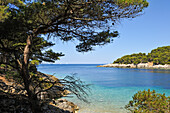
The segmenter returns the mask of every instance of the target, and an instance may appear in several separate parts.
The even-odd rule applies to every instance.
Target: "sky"
[[[77,43],[73,42],[66,42],[64,43],[58,40],[54,42],[57,44],[51,48],[56,52],[61,52],[65,54],[65,56],[61,57],[60,60],[59,60],[54,63],[59,64],[104,64],[111,63],[118,58],[122,57],[123,55],[127,55],[129,54],[142,52],[143,53],[149,53],[152,49],[156,49],[158,47],[166,46],[170,46],[170,0],[148,0],[149,4],[149,7],[144,10],[144,14],[133,19],[129,19],[123,20],[119,23],[115,25],[115,30],[119,30],[120,36],[114,39],[113,43],[108,44],[101,47],[95,47],[95,49],[96,50],[85,53],[81,53],[77,52],[75,47]]]

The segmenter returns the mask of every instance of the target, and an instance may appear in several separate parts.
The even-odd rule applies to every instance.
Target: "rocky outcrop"
[[[28,97],[26,97],[22,95],[18,95],[6,93],[2,91],[0,91],[0,113],[32,113],[30,107],[31,104],[29,102],[27,98]]]
[[[65,111],[70,111],[76,113],[79,109],[79,107],[73,103],[68,101],[65,99],[58,99],[56,102],[57,107],[64,110]]]
[[[0,74],[0,113],[32,113],[31,111],[30,100],[28,100],[26,92],[23,87],[22,84],[18,84],[12,79],[7,79],[4,74]],[[55,100],[53,99],[52,101],[47,101],[43,103],[41,108],[42,108],[43,113],[76,113],[78,110],[78,106],[73,103],[68,101],[65,99],[61,99]],[[56,86],[45,92],[41,92],[41,93],[38,98],[42,100],[42,101],[48,98],[50,100],[53,98],[59,98],[64,96],[70,93],[68,90],[59,90],[58,87],[62,87],[64,85],[62,84],[61,84],[57,78],[51,75],[43,74],[44,73],[39,73],[39,77],[40,75],[42,79],[47,79],[52,82],[57,81],[55,85],[57,85]]]
[[[152,65],[149,63],[140,63],[136,65],[134,64],[112,64],[100,65],[96,67],[107,67],[120,68],[139,68],[152,69],[165,69],[169,70],[170,69],[170,65],[167,64],[163,65]]]
[[[42,78],[43,80],[47,80],[51,82],[56,82],[54,86],[49,90],[44,92],[41,92],[38,96],[39,99],[43,100],[48,98],[51,99],[63,97],[69,94],[70,92],[69,91],[62,88],[63,86],[63,84],[61,84],[59,79],[52,75],[44,74],[39,72],[39,74]]]
[[[37,95],[39,99],[43,100],[46,99],[50,99],[63,97],[70,93],[68,90],[63,90],[61,89],[63,85],[63,84],[60,83],[59,79],[52,75],[45,74],[38,72],[38,75],[40,79],[45,80],[52,82],[56,82],[55,83],[54,87],[53,87],[50,89],[46,91],[42,92],[41,92]],[[17,94],[22,94],[26,95],[26,91],[24,90],[22,89],[24,89],[23,84],[19,83],[18,83],[14,80],[12,79],[14,78],[6,78],[6,75],[0,74],[0,90],[1,90],[8,93]],[[36,88],[36,92],[40,91],[42,89],[38,87]],[[38,82],[37,83],[38,85]],[[34,84],[33,85],[34,87]]]
[[[77,113],[78,109],[79,110],[78,106],[73,103],[68,101],[65,99],[60,99],[56,100],[52,102],[49,104],[44,105],[42,108],[42,109],[44,112],[42,113]]]
[[[30,103],[27,97],[23,95],[21,95],[11,94],[0,91],[0,113],[32,113]],[[43,113],[77,113],[78,109],[78,108],[74,103],[70,102],[65,99],[59,99],[54,102],[52,103],[44,103],[41,108],[42,108]]]
[[[24,89],[24,88],[21,84],[17,84],[17,83],[13,81],[15,80],[9,79],[8,79],[4,76],[6,75],[1,75],[0,73],[0,90],[4,92],[15,94],[26,94],[26,91],[22,89]]]
[[[133,64],[108,64],[104,65],[100,65],[96,67],[111,67],[124,68],[135,68],[137,67]]]

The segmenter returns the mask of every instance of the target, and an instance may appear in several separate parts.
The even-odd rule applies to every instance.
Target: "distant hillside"
[[[126,55],[120,58],[119,58],[112,63],[127,64],[136,64],[143,63],[152,62],[156,65],[160,64],[164,65],[165,64],[170,64],[170,46],[164,46],[162,47],[158,47],[157,49],[153,49],[150,53],[146,54],[147,53],[135,53],[130,55]]]

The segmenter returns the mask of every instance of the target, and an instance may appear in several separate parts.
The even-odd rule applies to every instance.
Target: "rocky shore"
[[[5,74],[0,74],[0,113],[31,113],[30,103],[27,97],[26,92],[23,88],[22,84],[16,84],[13,79],[7,79]],[[46,92],[44,92],[39,98],[43,99],[44,98],[49,98],[49,93],[50,95],[50,97],[55,96],[57,95],[59,99],[55,100],[53,99],[52,101],[44,103],[41,108],[42,108],[43,113],[77,113],[78,109],[79,110],[78,106],[73,103],[68,101],[65,99],[59,98],[68,94],[70,92],[66,90],[62,91],[58,91],[54,86],[48,93]],[[57,78],[51,75],[49,75],[41,73],[42,78],[45,79],[56,80],[54,81],[58,80]],[[63,85],[58,83],[57,85],[59,86]]]
[[[105,67],[120,68],[134,68],[149,69],[163,69],[170,70],[170,65],[167,64],[163,65],[152,65],[149,63],[140,63],[136,65],[134,64],[112,64],[100,65],[96,67]]]
[[[0,91],[0,113],[32,113],[30,103],[26,96],[23,95],[11,94]],[[79,109],[74,103],[70,102],[65,99],[59,99],[49,103],[43,104],[41,108],[42,108],[43,113],[77,113],[78,109]]]

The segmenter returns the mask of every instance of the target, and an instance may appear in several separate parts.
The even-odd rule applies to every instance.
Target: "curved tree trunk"
[[[24,49],[24,57],[20,72],[22,78],[25,86],[25,90],[27,91],[28,97],[30,101],[31,105],[32,112],[35,113],[41,113],[41,109],[40,104],[37,97],[34,93],[32,89],[31,88],[31,78],[29,72],[29,68],[28,68],[30,56],[28,55],[30,55],[30,51],[32,43],[32,35],[29,35],[27,38],[27,43]]]

